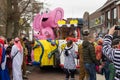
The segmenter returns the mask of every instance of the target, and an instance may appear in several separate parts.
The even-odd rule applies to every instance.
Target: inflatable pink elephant
[[[64,15],[64,12],[62,8],[57,8],[52,11],[47,12],[49,11],[42,12],[42,14],[37,14],[34,18],[33,24],[33,28],[35,33],[34,32],[34,37],[36,37],[38,39],[55,39],[55,35],[53,29],[57,27],[58,26],[57,22],[59,21],[57,20],[62,20]]]

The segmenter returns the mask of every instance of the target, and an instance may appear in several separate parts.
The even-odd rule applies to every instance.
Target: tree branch
[[[31,20],[29,19],[28,19],[23,22],[24,23],[19,26],[22,26],[27,23],[28,20]]]
[[[27,4],[24,8],[20,13],[20,15],[25,11],[28,6],[30,2],[30,0],[29,0]]]

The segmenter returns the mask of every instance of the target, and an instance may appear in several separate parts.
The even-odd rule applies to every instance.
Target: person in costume
[[[70,77],[71,75],[71,79],[70,80],[75,80],[75,73],[76,69],[75,58],[77,58],[77,54],[75,53],[75,49],[73,45],[73,41],[72,40],[68,40],[67,43],[67,45],[63,51],[63,53],[65,57],[64,65],[64,69],[66,74],[65,80],[69,80],[69,75]]]
[[[7,44],[8,46],[6,48],[6,53],[7,59],[6,64],[8,68],[8,73],[9,71],[10,78],[12,78],[12,64],[11,51],[12,47],[14,43],[14,41],[12,41],[12,38],[8,38],[7,40]]]
[[[0,60],[1,58],[0,69],[0,80],[10,80],[9,74],[8,71],[6,64],[6,59],[7,59],[5,50],[4,45],[4,41],[1,37],[0,40],[0,52],[1,56]]]
[[[13,80],[23,80],[22,77],[22,68],[21,68],[23,61],[23,48],[20,42],[20,39],[19,38],[15,38],[14,45],[12,46],[11,55],[13,60],[12,65],[13,70],[12,68],[13,74]]]

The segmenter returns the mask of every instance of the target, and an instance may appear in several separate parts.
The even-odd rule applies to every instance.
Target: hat
[[[4,40],[0,38],[0,44],[4,45]]]
[[[112,45],[115,45],[119,44],[120,40],[120,39],[116,38],[117,39],[113,39]]]
[[[99,38],[97,42],[97,43],[102,45],[103,43],[103,39],[101,38]]]
[[[71,40],[67,40],[67,44],[72,44],[74,42]]]
[[[87,28],[86,30],[83,30],[82,34],[84,35],[82,36],[87,36],[91,33],[90,32]]]
[[[15,41],[19,41],[21,40],[17,37],[16,36]]]
[[[23,40],[24,41],[26,41],[28,39],[24,37]]]

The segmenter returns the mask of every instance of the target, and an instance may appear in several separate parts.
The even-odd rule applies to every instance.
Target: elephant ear
[[[33,24],[33,28],[35,31],[39,31],[42,27],[41,26],[42,16],[39,14],[37,14],[34,18]]]
[[[48,21],[51,27],[57,27],[58,26],[57,22],[59,21],[57,20],[62,20],[64,16],[64,10],[61,8],[58,8],[54,9],[54,10],[50,12],[49,19],[49,21]]]

